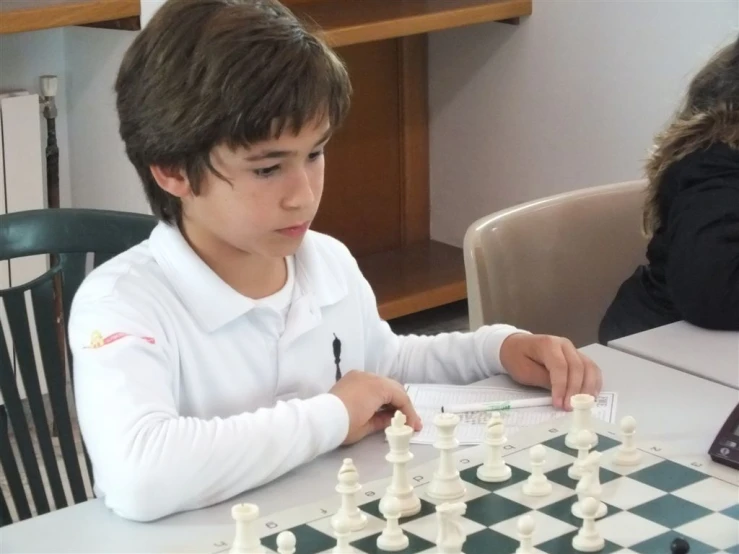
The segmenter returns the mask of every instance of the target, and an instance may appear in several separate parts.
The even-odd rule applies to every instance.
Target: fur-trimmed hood
[[[658,146],[646,165],[647,178],[652,182],[659,182],[662,174],[666,168],[693,152],[707,148],[716,143],[724,143],[739,151],[739,111],[723,106],[713,110],[698,114],[686,120],[679,120],[675,122],[663,133],[657,138]]]
[[[666,170],[690,154],[709,148],[716,144],[724,144],[739,152],[739,110],[726,105],[720,105],[713,109],[677,119],[662,133],[657,137],[655,147],[645,166],[646,176],[649,182],[649,198],[645,207],[644,220],[644,230],[649,236],[659,224],[658,206],[656,201],[659,196],[660,184]]]

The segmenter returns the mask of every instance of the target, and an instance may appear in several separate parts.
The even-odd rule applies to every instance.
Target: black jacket
[[[600,325],[599,341],[604,344],[611,340],[681,320],[709,329],[739,330],[739,152],[724,143],[719,143],[693,153],[672,164],[663,175],[659,208],[661,223],[649,244],[647,252],[648,265],[639,267],[632,276],[623,283]]]

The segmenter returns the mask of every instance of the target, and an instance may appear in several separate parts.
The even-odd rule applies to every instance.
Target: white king
[[[408,479],[407,465],[414,457],[410,450],[410,440],[413,434],[413,429],[406,424],[406,416],[400,411],[396,411],[392,419],[392,423],[385,431],[390,448],[389,453],[384,457],[388,462],[393,464],[393,471],[391,483],[388,487],[385,496],[392,496],[398,499],[400,506],[400,517],[408,517],[419,513],[421,509],[421,503]]]

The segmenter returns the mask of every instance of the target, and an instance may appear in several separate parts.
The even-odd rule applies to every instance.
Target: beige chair
[[[465,235],[464,250],[471,330],[485,324],[500,322],[509,323],[532,332],[566,336],[578,347],[596,342],[600,320],[623,280],[645,261],[647,241],[641,232],[641,213],[646,185],[646,181],[633,181],[583,189],[538,200],[492,214],[473,223]]]

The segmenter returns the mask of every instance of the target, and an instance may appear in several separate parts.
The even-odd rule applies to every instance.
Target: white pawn
[[[351,458],[345,458],[341,467],[338,473],[338,483],[335,489],[341,496],[341,506],[334,518],[346,517],[349,521],[351,531],[357,531],[363,529],[367,523],[367,517],[357,506],[356,494],[360,491],[362,487],[359,483],[359,476],[356,468]]]
[[[583,518],[582,503],[586,498],[593,498],[597,503],[595,515],[597,519],[604,518],[607,514],[607,505],[600,501],[602,494],[602,488],[600,480],[600,461],[602,454],[596,451],[589,454],[584,463],[583,470],[583,476],[576,486],[576,491],[579,499],[573,505],[570,512],[576,517]]]
[[[581,552],[596,552],[604,548],[605,542],[597,529],[595,521],[598,508],[598,500],[589,497],[582,500],[583,524],[576,536],[573,537],[572,544],[574,549]]]
[[[641,460],[641,455],[634,442],[634,438],[636,426],[636,420],[631,416],[625,416],[620,422],[620,427],[622,440],[622,444],[618,448],[613,460],[614,465],[630,466],[634,466],[639,464]]]
[[[477,476],[481,481],[490,482],[500,482],[505,481],[511,477],[512,473],[511,468],[504,462],[502,454],[502,448],[507,442],[505,435],[505,430],[500,412],[493,412],[486,425],[485,437],[484,442],[487,447],[485,463],[477,468]]]
[[[351,528],[348,518],[344,517],[340,517],[332,521],[332,525],[336,541],[336,545],[332,550],[332,554],[354,554],[355,552],[350,543]]]
[[[533,536],[535,529],[535,520],[529,515],[525,515],[518,519],[517,527],[519,536],[520,544],[514,554],[534,554],[535,552],[533,545]]]
[[[593,438],[593,433],[587,430],[581,430],[576,437],[577,441],[578,457],[574,463],[568,468],[568,476],[573,479],[578,480],[582,478],[583,474],[583,466],[586,459],[592,446]]]
[[[545,461],[546,451],[545,447],[539,444],[530,449],[531,473],[527,480],[523,486],[523,493],[528,496],[546,496],[552,492],[552,485],[544,473],[543,468]]]
[[[455,438],[455,431],[460,422],[459,415],[452,413],[440,413],[434,419],[434,423],[437,428],[438,439],[434,442],[434,447],[440,451],[439,465],[427,489],[427,494],[431,499],[446,500],[452,500],[462,498],[466,492],[466,488],[454,463],[453,452],[459,445],[459,441]]]
[[[377,546],[380,550],[393,552],[406,549],[409,545],[409,539],[404,533],[399,524],[401,509],[400,501],[396,498],[392,496],[385,496],[380,503],[380,510],[386,520],[387,524],[381,535],[377,539]]]
[[[285,531],[278,534],[276,541],[278,554],[295,554],[296,550],[296,538],[294,534],[289,531]]]
[[[230,554],[263,554],[265,551],[257,534],[254,528],[254,523],[258,518],[260,513],[258,506],[254,504],[242,503],[233,506],[231,511],[232,517],[236,523],[236,531],[234,540],[230,550]]]

